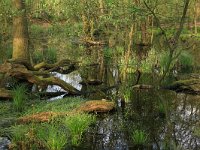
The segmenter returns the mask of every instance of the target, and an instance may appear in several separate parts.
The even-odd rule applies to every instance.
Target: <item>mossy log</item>
[[[64,89],[65,90],[69,93],[74,95],[78,95],[79,93],[79,91],[69,84],[62,80],[56,77],[51,76],[51,75],[46,72],[45,73],[41,71],[31,71],[27,69],[27,67],[21,64],[9,63],[8,62],[1,65],[0,66],[0,73],[2,73],[6,75],[7,76],[13,77],[18,79],[25,80],[31,83],[42,86],[53,85],[57,85]],[[46,74],[49,76],[44,76],[44,74]]]
[[[93,113],[91,112],[98,113],[102,113],[109,112],[115,109],[115,104],[114,102],[103,99],[101,100],[91,100],[84,103],[79,107],[76,109],[74,109],[78,112],[80,112]]]
[[[78,69],[78,62],[74,62],[70,60],[66,59],[64,60],[62,60],[53,64],[49,64],[45,62],[41,62],[41,63],[35,65],[34,68],[36,70],[42,70],[40,69],[47,70],[48,72],[52,72],[55,71],[60,73],[64,73],[67,74]]]
[[[29,71],[37,71],[42,70],[44,73],[46,70],[46,73],[52,72],[56,71],[55,72],[63,73],[67,74],[72,72],[78,69],[79,66],[78,65],[79,62],[75,62],[67,59],[61,60],[53,64],[49,64],[45,62],[42,62],[33,66],[28,62],[26,60],[20,59],[11,59],[7,60],[8,63],[22,65],[26,67]]]
[[[173,82],[171,85],[164,87],[166,89],[173,90],[177,92],[180,92],[192,94],[200,94],[200,79],[189,79],[185,80],[181,80]]]

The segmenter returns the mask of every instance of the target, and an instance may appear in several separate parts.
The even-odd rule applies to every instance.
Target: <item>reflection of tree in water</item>
[[[199,114],[200,114],[199,109],[200,103],[199,98],[200,100],[200,96],[188,96],[183,94],[179,94],[177,99],[175,99],[174,104],[175,108],[170,117],[170,121],[173,125],[173,135],[175,143],[184,149],[198,149],[199,146],[200,148],[200,138],[194,135],[195,126],[196,127],[198,127],[200,118]]]
[[[131,133],[135,130],[139,129],[140,130],[145,131],[148,137],[147,149],[162,149],[160,150],[171,149],[197,149],[200,145],[200,139],[196,136],[194,134],[195,127],[197,127],[200,119],[199,112],[200,101],[199,100],[200,96],[188,96],[181,94],[176,95],[175,93],[168,91],[158,91],[134,91],[132,97],[132,101],[127,104],[124,112],[118,111],[114,114],[100,119],[95,127],[88,132],[93,136],[87,134],[85,141],[85,143],[90,143],[90,148],[103,150],[128,150],[133,148],[134,144],[131,140]],[[158,105],[161,101],[165,107],[167,113],[166,117],[160,116],[159,112]]]

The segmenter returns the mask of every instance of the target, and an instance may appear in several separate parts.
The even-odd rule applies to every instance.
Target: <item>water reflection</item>
[[[78,72],[74,72],[69,74],[61,74],[56,72],[52,72],[53,76],[56,77],[57,77],[62,80],[66,82],[67,83],[68,83],[74,87],[78,90],[81,90],[82,86],[83,85],[79,84],[82,80],[80,74]],[[61,87],[53,85],[54,86],[50,85],[47,87],[47,92],[51,92],[64,91],[66,91],[61,88]]]
[[[200,121],[200,96],[195,96],[183,94],[177,94],[174,92],[162,90],[151,89],[147,90],[133,89],[129,88],[128,99],[125,108],[122,108],[121,102],[123,98],[124,91],[120,87],[105,93],[114,99],[117,104],[117,111],[113,114],[100,116],[95,126],[90,128],[84,137],[84,140],[81,146],[82,148],[96,150],[128,150],[137,148],[135,143],[131,139],[132,132],[136,130],[142,130],[149,136],[145,146],[139,149],[159,149],[163,150],[168,149],[198,149],[200,145],[200,138],[194,134],[194,130],[199,130]],[[64,75],[56,73],[54,75],[70,84],[79,90],[82,90],[82,85],[78,83],[82,81],[80,73],[76,72],[68,75]],[[119,81],[114,79],[119,75],[115,68],[106,68],[106,75],[101,79],[105,81],[104,85],[112,85]],[[56,86],[51,87],[49,86],[47,91],[62,91],[62,89]],[[124,87],[127,91],[127,86]]]
[[[114,114],[110,115],[106,115],[98,120],[96,126],[90,129],[86,134],[84,138],[83,146],[87,149],[102,150],[124,150],[135,149],[135,143],[131,139],[131,133],[135,130],[140,129],[144,131],[148,134],[148,141],[143,149],[159,149],[163,150],[168,149],[198,149],[200,145],[200,138],[194,135],[194,128],[199,127],[199,123],[200,118],[199,113],[200,104],[199,100],[200,96],[193,96],[182,94],[177,94],[173,92],[165,91],[154,91],[141,91],[133,92],[132,100],[127,104],[125,110],[120,109]],[[165,108],[164,109],[166,116],[164,117],[160,115],[160,102],[164,103]]]
[[[82,79],[79,73],[78,72],[74,72],[69,74],[61,74],[56,72],[52,72],[53,76],[57,77],[62,80],[76,88],[76,89],[80,91],[82,89],[82,85],[80,84],[79,84],[82,80]],[[59,86],[55,85],[48,85],[47,90],[46,88],[46,92],[60,92],[62,91],[67,93],[67,91],[66,91]],[[62,97],[66,94],[62,95],[48,99],[51,101],[51,100],[55,100],[57,99],[64,98]]]

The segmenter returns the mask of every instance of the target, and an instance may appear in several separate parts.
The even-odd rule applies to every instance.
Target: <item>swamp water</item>
[[[100,92],[88,94],[86,97],[90,97],[98,99],[103,98],[111,99],[115,101],[117,106],[116,111],[111,113],[98,115],[97,123],[93,126],[84,134],[82,143],[80,146],[72,149],[101,150],[117,150],[152,149],[156,150],[159,149],[163,150],[168,149],[185,149],[198,150],[200,147],[200,137],[199,133],[200,127],[200,96],[194,95],[189,95],[181,93],[178,94],[172,91],[157,89],[132,89],[127,87],[123,88],[119,86],[103,93],[104,95]],[[75,72],[74,74],[68,75],[54,74],[58,77],[71,84],[79,90],[96,88],[99,86],[93,87],[90,86],[84,87],[78,83],[82,81],[81,75]],[[108,73],[113,82],[112,84],[108,81],[102,86],[113,86],[111,85],[118,81],[111,78],[117,78],[117,71],[114,69],[110,69]],[[49,87],[48,90],[53,91],[61,90],[56,87]],[[141,132],[140,136],[136,134]]]

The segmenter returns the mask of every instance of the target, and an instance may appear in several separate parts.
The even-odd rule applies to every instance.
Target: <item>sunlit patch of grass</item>
[[[64,124],[66,125],[70,132],[71,137],[71,141],[72,145],[77,146],[81,143],[81,140],[83,132],[87,130],[89,126],[90,125],[96,121],[94,120],[96,120],[94,116],[89,114],[74,114],[76,115],[72,115],[68,117],[64,120]]]
[[[32,104],[32,107],[26,111],[25,110],[24,115],[34,114],[35,113],[51,111],[56,112],[64,112],[69,111],[77,107],[82,103],[85,102],[85,99],[77,97],[73,98],[75,97],[69,97],[67,98],[61,99],[53,101],[38,101],[34,104]]]
[[[27,87],[24,85],[18,85],[12,90],[13,96],[13,105],[15,110],[20,112],[24,110],[25,104],[28,97],[27,96]]]
[[[134,133],[133,131],[131,137],[134,144],[138,146],[142,146],[146,145],[146,144],[148,140],[148,136],[145,131],[137,129],[136,131],[135,129]]]

